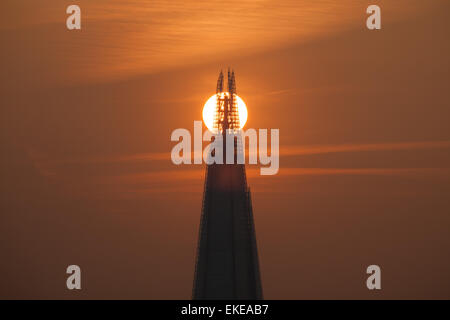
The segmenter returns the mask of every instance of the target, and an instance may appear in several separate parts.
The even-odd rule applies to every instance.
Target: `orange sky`
[[[365,8],[369,3],[358,1],[230,1],[226,8],[220,1],[75,1],[82,8],[82,31],[65,30],[65,8],[74,1],[42,1],[3,0],[0,32],[2,36],[1,111],[2,126],[0,251],[3,256],[0,298],[74,298],[65,288],[65,266],[78,263],[83,271],[84,290],[76,297],[91,298],[190,298],[205,166],[174,166],[170,160],[170,133],[177,128],[193,129],[193,120],[200,120],[203,104],[214,92],[219,70],[232,65],[236,73],[237,91],[247,104],[249,117],[246,128],[280,128],[280,173],[275,176],[258,176],[259,166],[248,166],[259,249],[264,294],[267,299],[338,298],[450,298],[449,252],[450,134],[449,6],[448,1],[376,1],[382,9],[382,30],[373,32],[365,29]],[[374,294],[365,288],[365,268],[372,263],[382,266],[383,291]]]

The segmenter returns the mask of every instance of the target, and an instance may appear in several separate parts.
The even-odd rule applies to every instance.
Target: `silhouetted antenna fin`
[[[232,74],[230,68],[228,68],[228,92],[231,94],[235,93],[235,88],[234,71]],[[233,89],[234,87],[234,91]]]
[[[221,69],[217,83],[216,92],[217,93],[223,92],[223,73]]]
[[[229,89],[230,94],[235,94],[236,92],[236,84],[234,70],[232,71],[231,80],[231,86],[230,91]]]

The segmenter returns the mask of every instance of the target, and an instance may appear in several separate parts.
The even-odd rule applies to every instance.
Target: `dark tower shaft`
[[[237,107],[235,77],[233,72],[228,71],[228,93],[223,92],[223,72],[220,73],[217,85],[217,102],[215,127],[223,138],[224,148],[224,164],[215,164],[207,165],[200,226],[193,292],[193,299],[262,299],[262,292],[250,191],[247,185],[245,166],[241,164],[225,164],[225,148],[228,129],[239,133],[239,120]],[[235,156],[241,146],[235,138]]]

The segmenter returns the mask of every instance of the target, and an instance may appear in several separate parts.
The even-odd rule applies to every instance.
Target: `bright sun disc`
[[[203,111],[203,119],[206,126],[211,132],[214,132],[214,119],[216,108],[217,100],[216,95],[212,95],[207,101],[204,106]],[[243,128],[247,120],[248,114],[246,105],[240,97],[236,95],[240,126],[241,130]]]

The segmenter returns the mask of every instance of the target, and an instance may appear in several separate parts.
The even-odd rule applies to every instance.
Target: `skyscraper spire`
[[[216,89],[216,96],[217,102],[214,119],[214,128],[219,132],[225,133],[226,130],[229,129],[236,133],[240,128],[240,124],[238,110],[236,90],[235,73],[228,68],[228,72],[227,85],[229,91],[225,92],[223,86],[224,79],[223,72],[221,71],[218,78]]]
[[[250,190],[247,184],[245,166],[236,162],[232,164],[215,164],[207,165],[199,233],[193,291],[193,299],[262,299],[262,289],[260,275]],[[239,117],[237,108],[236,89],[234,73],[228,70],[228,92],[219,91],[220,87],[223,91],[223,72],[220,73],[217,88],[217,102],[215,126],[222,137],[227,138],[228,134],[225,129],[239,130]],[[235,142],[235,150],[238,146],[236,138],[232,135]]]

